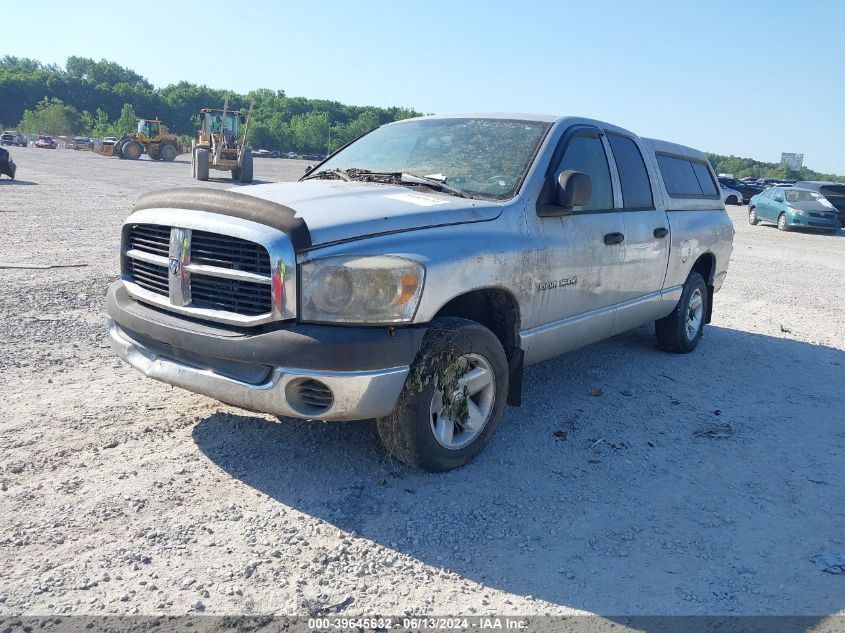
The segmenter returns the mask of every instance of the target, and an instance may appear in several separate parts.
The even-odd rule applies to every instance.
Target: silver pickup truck
[[[408,464],[436,472],[462,466],[482,451],[503,418],[505,404],[519,405],[524,367],[654,321],[658,345],[676,353],[692,352],[710,320],[714,294],[723,283],[732,249],[733,228],[722,203],[717,179],[702,152],[675,144],[639,137],[616,126],[583,118],[525,115],[429,116],[385,125],[346,146],[293,183],[262,184],[234,189],[182,188],[142,196],[122,228],[122,277],[108,289],[108,331],[114,352],[145,375],[250,410],[282,416],[329,420],[375,419],[385,448]]]

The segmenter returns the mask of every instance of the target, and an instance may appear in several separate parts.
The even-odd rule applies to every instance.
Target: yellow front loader
[[[251,150],[245,143],[252,110],[252,103],[246,117],[237,111],[228,110],[228,99],[225,99],[223,110],[205,108],[200,111],[201,127],[197,139],[192,142],[192,172],[195,179],[202,181],[208,181],[210,169],[230,172],[232,179],[245,183],[251,183],[253,179],[253,159]],[[243,127],[243,135],[239,134]]]
[[[172,161],[182,152],[181,143],[178,136],[163,131],[161,121],[157,119],[142,119],[138,121],[137,131],[132,133],[125,133],[115,144],[103,144],[98,153],[107,156],[117,156],[122,159],[138,160],[144,152],[153,160]]]

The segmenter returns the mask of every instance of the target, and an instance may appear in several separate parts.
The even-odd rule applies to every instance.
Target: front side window
[[[346,177],[382,183],[379,178],[398,177],[404,174],[436,180],[473,197],[500,199],[510,198],[517,192],[550,125],[540,121],[476,118],[450,118],[413,120],[381,126],[336,153],[306,178],[327,177],[341,169]]]
[[[605,150],[598,135],[581,134],[573,138],[569,143],[554,174],[554,182],[556,183],[561,172],[568,170],[579,171],[589,176],[592,186],[592,194],[589,204],[583,207],[576,207],[573,211],[589,211],[613,209],[613,198],[610,174]]]
[[[623,209],[654,209],[652,192],[648,175],[641,153],[632,139],[616,134],[609,133],[607,137],[611,147],[619,176],[623,200]]]

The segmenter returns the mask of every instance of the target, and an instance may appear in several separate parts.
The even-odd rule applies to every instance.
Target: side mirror
[[[205,114],[207,113],[201,112],[199,116],[201,121],[204,122],[205,120]]]
[[[312,165],[308,165],[307,167],[306,165],[305,172],[306,174],[310,173],[313,169],[313,167]]]
[[[590,178],[584,173],[572,170],[564,170],[558,178],[558,186],[556,191],[555,200],[556,205],[569,210],[573,208],[587,205],[590,201],[592,193],[592,187]]]

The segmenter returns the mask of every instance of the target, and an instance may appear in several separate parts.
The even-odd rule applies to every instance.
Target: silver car
[[[585,118],[526,115],[474,114],[417,118],[384,125],[343,148],[297,182],[256,185],[229,191],[185,188],[148,194],[139,200],[122,230],[122,277],[109,288],[107,303],[109,337],[116,354],[147,376],[251,410],[292,417],[340,420],[375,418],[384,447],[406,463],[436,472],[464,465],[481,452],[505,416],[505,404],[520,405],[524,367],[654,321],[659,346],[674,353],[692,352],[700,341],[728,267],[734,234],[713,171],[702,152],[664,141],[643,139],[617,126]]]

